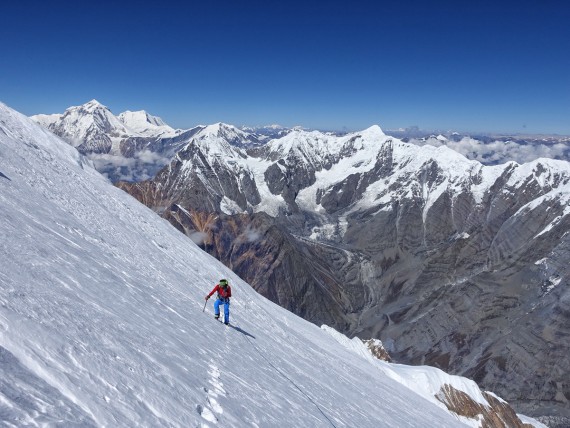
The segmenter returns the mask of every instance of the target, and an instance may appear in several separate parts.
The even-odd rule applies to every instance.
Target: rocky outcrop
[[[455,389],[452,385],[444,384],[436,397],[443,404],[452,412],[460,416],[470,419],[477,420],[482,428],[533,428],[533,425],[523,423],[508,403],[498,398],[493,394],[487,392],[483,392],[483,396],[489,405],[487,406],[474,400],[469,395],[462,391]]]
[[[393,361],[389,354],[384,347],[381,341],[377,339],[369,339],[367,340],[363,340],[363,343],[367,346],[371,353],[376,359],[387,362]]]

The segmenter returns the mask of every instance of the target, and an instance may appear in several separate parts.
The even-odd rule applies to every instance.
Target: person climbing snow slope
[[[231,287],[226,279],[221,279],[219,282],[207,296],[205,297],[206,301],[215,293],[217,292],[217,298],[214,304],[214,314],[216,319],[219,319],[220,313],[220,305],[223,304],[224,306],[224,323],[228,326],[230,316],[229,311],[231,292]]]

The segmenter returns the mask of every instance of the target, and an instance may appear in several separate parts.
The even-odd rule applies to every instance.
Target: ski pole
[[[207,304],[207,299],[204,305],[203,311],[204,313]]]

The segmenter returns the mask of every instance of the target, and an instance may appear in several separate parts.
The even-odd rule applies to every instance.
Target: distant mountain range
[[[112,181],[123,180],[140,180],[153,177],[164,165],[168,163],[175,153],[187,143],[188,139],[204,127],[197,127],[187,130],[176,130],[168,126],[159,118],[142,111],[133,112],[127,111],[117,116],[113,115],[109,109],[94,99],[83,105],[69,108],[63,114],[41,115],[32,116],[33,119],[74,146],[83,154],[93,161],[98,170],[109,177]]]
[[[93,161],[98,170],[109,177],[111,181],[140,181],[154,177],[159,170],[171,161],[175,153],[188,143],[191,137],[206,125],[199,125],[188,130],[174,129],[166,124],[163,120],[144,111],[128,111],[115,115],[95,99],[81,106],[71,107],[62,114],[42,114],[31,116],[34,120],[69,142]],[[486,165],[495,165],[513,160],[522,163],[545,157],[562,160],[570,160],[570,137],[559,136],[489,135],[469,135],[453,132],[432,133],[414,127],[405,129],[391,130],[390,135],[416,145],[446,145],[470,159],[477,160]],[[309,131],[301,127],[289,128],[275,124],[266,126],[250,127],[244,126],[237,128],[249,136],[244,140],[249,148],[263,145],[273,139],[279,139],[294,131]],[[348,132],[323,132],[328,135],[343,136]]]
[[[378,126],[343,135],[298,129],[279,130],[278,138],[268,139],[254,132],[219,123],[163,136],[142,136],[140,126],[107,117],[107,109],[93,102],[67,114],[72,120],[62,128],[63,119],[50,116],[35,119],[71,142],[79,134],[88,139],[72,143],[93,160],[102,155],[160,158],[164,167],[147,180],[116,183],[165,218],[270,299],[315,323],[331,325],[350,336],[381,339],[397,361],[431,365],[476,379],[482,387],[495,390],[521,410],[530,414],[569,417],[570,327],[570,164],[563,160],[541,158],[525,163],[471,160],[446,146],[480,148],[480,139],[438,136],[416,139],[413,144],[385,134]],[[106,166],[100,170],[115,178],[125,175],[141,177],[143,173],[122,170],[122,174],[112,174]],[[104,119],[78,119],[78,113]]]

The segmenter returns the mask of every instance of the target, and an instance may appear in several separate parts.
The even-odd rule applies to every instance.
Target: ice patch
[[[220,210],[224,213],[228,215],[241,214],[245,212],[244,210],[240,208],[238,204],[233,200],[229,198],[226,196],[224,196],[221,201],[220,204]]]

